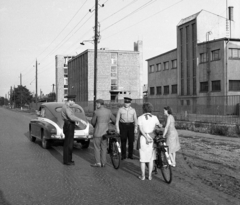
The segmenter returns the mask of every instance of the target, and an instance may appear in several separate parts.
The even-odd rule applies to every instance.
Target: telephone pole
[[[38,93],[38,67],[36,67],[40,64],[37,63],[37,58],[36,60],[36,66],[35,64],[36,70],[36,92],[35,97],[36,109],[38,109],[38,101],[37,97]]]
[[[97,86],[97,52],[98,36],[98,0],[95,0],[95,27],[94,44],[94,111],[96,108],[96,100],[97,90],[96,92]]]
[[[20,106],[22,110],[22,74],[20,72],[20,85],[21,93],[20,91],[21,102]]]

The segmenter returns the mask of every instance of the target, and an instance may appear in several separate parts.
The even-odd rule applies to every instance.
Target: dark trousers
[[[134,123],[119,123],[119,126],[121,138],[121,147],[122,157],[125,158],[126,158],[126,144],[128,140],[128,157],[132,157],[133,153],[134,134],[134,130],[135,126]]]
[[[72,154],[73,146],[74,136],[75,122],[65,121],[64,123],[63,130],[65,137],[64,141],[63,154],[63,163],[68,163],[72,161]]]

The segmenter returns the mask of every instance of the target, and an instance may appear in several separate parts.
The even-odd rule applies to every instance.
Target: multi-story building
[[[75,56],[70,56],[56,55],[55,58],[55,66],[56,90],[56,101],[59,102],[64,102],[64,96],[68,95],[68,61],[74,57]]]
[[[142,41],[137,41],[139,42],[134,43],[134,51],[114,50],[102,49],[98,50],[97,63],[97,88],[96,92],[97,94],[96,98],[100,98],[106,100],[116,101],[126,96],[136,99],[142,98],[142,72],[143,66],[142,45]],[[94,50],[88,49],[78,55],[72,59],[68,63],[68,78],[69,76],[68,84],[69,94],[76,94],[76,102],[93,101],[94,97]]]
[[[160,98],[177,97],[181,105],[196,105],[200,102],[198,97],[240,95],[240,18],[233,21],[232,10],[232,6],[229,10],[229,19],[214,14],[203,10],[196,14],[181,20],[177,27],[177,49],[175,49],[149,59],[147,59],[148,65],[148,98],[154,98],[158,97]],[[203,103],[212,103],[207,100]]]

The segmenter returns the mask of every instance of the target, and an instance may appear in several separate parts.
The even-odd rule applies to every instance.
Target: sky
[[[93,43],[85,43],[85,47],[79,44],[85,40],[92,40],[94,33],[93,29],[95,21],[94,16],[95,0],[0,0],[0,96],[4,97],[10,91],[10,87],[17,87],[20,83],[20,74],[22,74],[22,85],[27,87],[31,92],[35,92],[36,60],[38,71],[38,95],[41,91],[45,94],[52,92],[55,81],[55,55],[76,55],[88,49],[94,49]],[[100,26],[100,32],[101,38],[97,48],[106,48],[116,50],[133,50],[134,41],[143,40],[143,84],[147,84],[147,59],[176,48],[176,27],[180,20],[198,12],[203,9],[221,16],[226,17],[226,5],[230,6],[236,3],[240,4],[240,0],[99,0],[98,19]],[[240,13],[239,6],[233,13]]]

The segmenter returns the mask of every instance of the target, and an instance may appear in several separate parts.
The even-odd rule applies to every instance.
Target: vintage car
[[[65,103],[52,102],[42,103],[38,111],[36,111],[37,119],[32,119],[29,124],[29,135],[31,142],[35,142],[37,138],[41,140],[41,144],[43,148],[47,149],[51,146],[51,142],[58,140],[62,140],[63,142],[64,137],[63,128],[64,122],[61,116],[62,107]],[[82,107],[75,103],[72,107],[76,116],[86,121],[88,126],[82,131],[76,124],[75,126],[74,141],[80,142],[82,144],[82,148],[88,148],[92,134],[93,127],[88,122],[86,118],[85,113]]]

